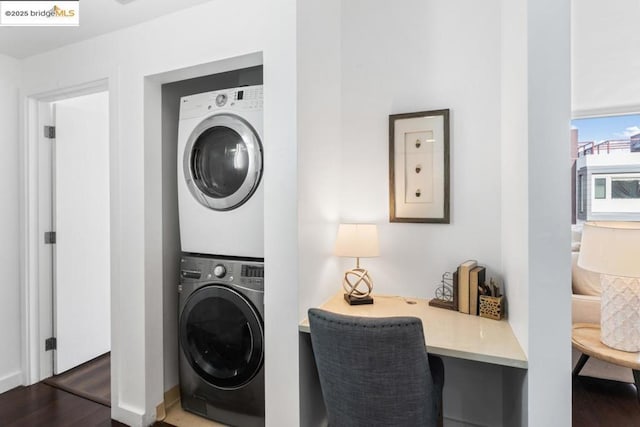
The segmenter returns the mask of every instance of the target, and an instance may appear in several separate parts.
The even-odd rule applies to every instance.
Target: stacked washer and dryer
[[[197,94],[181,98],[178,132],[178,202],[181,246],[183,254],[180,265],[179,306],[179,368],[182,407],[186,410],[223,423],[236,426],[264,426],[264,310],[263,187],[262,182],[263,160],[262,140],[263,88],[259,85]]]

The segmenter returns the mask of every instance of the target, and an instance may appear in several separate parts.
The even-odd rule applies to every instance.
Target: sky
[[[572,128],[578,128],[578,142],[590,141],[601,142],[599,141],[618,139],[627,139],[632,135],[640,133],[640,114],[626,115],[592,118],[578,119],[571,120]]]

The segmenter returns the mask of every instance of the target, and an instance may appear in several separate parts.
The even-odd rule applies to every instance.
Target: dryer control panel
[[[206,116],[214,112],[219,113],[223,110],[232,112],[235,111],[263,111],[263,85],[256,85],[203,93],[182,97],[180,101],[180,111],[179,116],[180,120],[197,117]]]

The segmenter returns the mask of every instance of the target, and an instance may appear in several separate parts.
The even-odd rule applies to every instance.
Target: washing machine
[[[178,129],[178,202],[181,247],[183,252],[219,255],[263,258],[264,213],[262,176],[263,172],[263,149],[262,142],[263,120],[263,85],[257,85],[186,96],[181,98]]]
[[[183,409],[227,425],[249,427],[264,426],[265,389],[264,384],[264,265],[261,260],[240,258],[184,255],[181,259],[179,294],[179,363],[181,402]]]

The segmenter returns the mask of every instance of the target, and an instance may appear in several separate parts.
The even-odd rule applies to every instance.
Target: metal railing
[[[614,151],[630,151],[631,144],[630,140],[614,140],[612,141],[605,141],[598,143],[593,142],[589,142],[579,146],[578,151],[578,157],[589,155],[598,154],[608,154]]]

